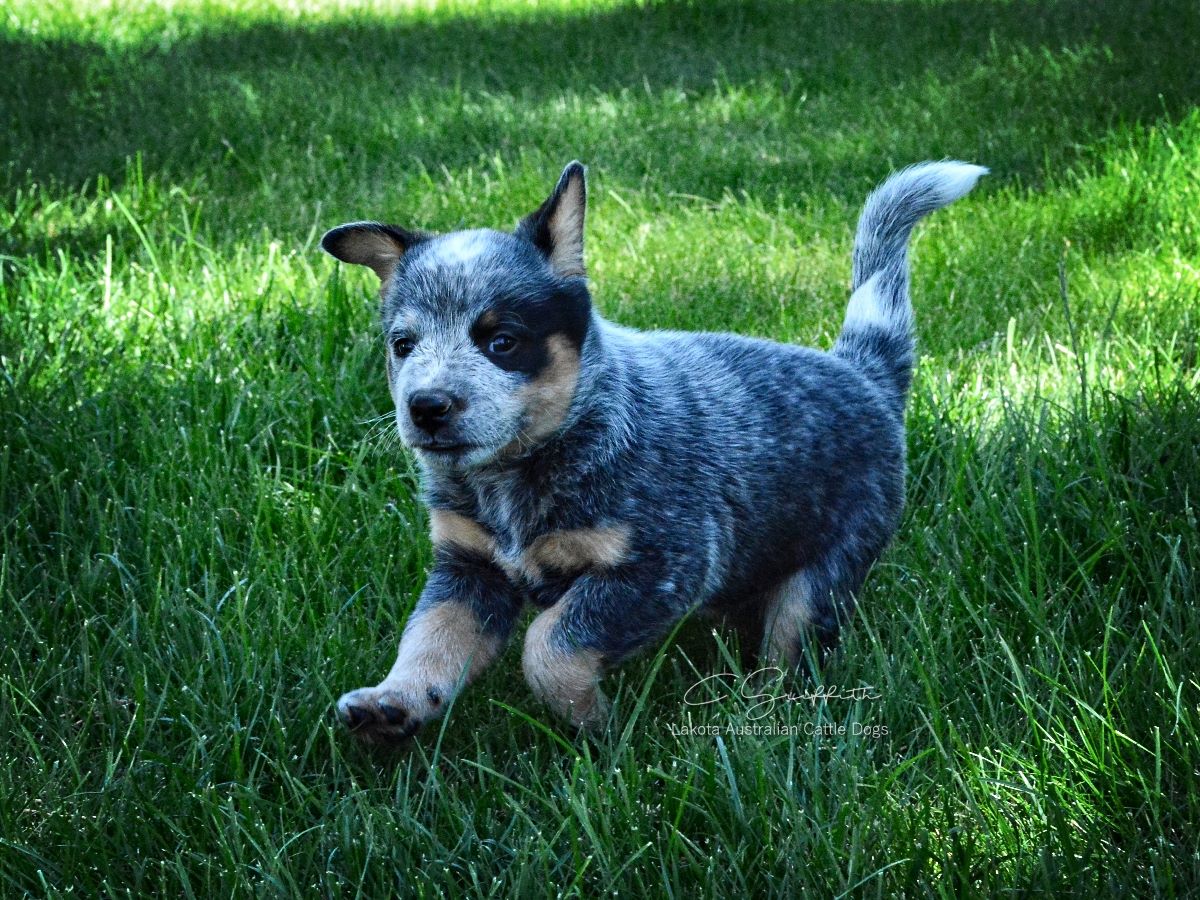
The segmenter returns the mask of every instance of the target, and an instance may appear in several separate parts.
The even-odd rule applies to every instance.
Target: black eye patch
[[[511,317],[501,316],[489,311],[480,316],[471,331],[472,340],[482,353],[495,365],[503,370],[535,375],[545,365],[546,359],[545,339],[542,335],[520,323]]]
[[[472,341],[493,363],[503,370],[537,376],[548,362],[547,341],[552,335],[562,335],[575,350],[581,349],[590,319],[590,299],[585,288],[572,285],[561,290],[551,290],[521,297],[498,297],[479,315],[471,329]]]

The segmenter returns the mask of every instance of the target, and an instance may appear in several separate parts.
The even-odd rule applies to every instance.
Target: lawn
[[[183,0],[161,3],[11,0],[0,16],[0,893],[9,896],[439,895],[983,895],[1048,891],[1079,896],[1184,895],[1200,890],[1200,718],[1197,506],[1200,493],[1200,5],[1182,0],[683,2],[355,2],[351,0]],[[413,462],[392,435],[371,275],[340,268],[316,248],[324,228],[363,217],[428,228],[510,227],[543,198],[568,159],[590,165],[589,263],[596,303],[606,316],[633,326],[728,330],[829,347],[845,310],[853,221],[868,190],[896,166],[948,156],[993,169],[974,194],[928,220],[913,245],[913,287],[921,354],[909,415],[909,507],[895,543],[871,575],[841,652],[816,687],[872,688],[867,697],[781,702],[769,713],[729,691],[703,707],[684,703],[689,685],[734,666],[730,635],[698,622],[606,684],[617,702],[609,731],[576,737],[535,701],[519,675],[519,643],[456,703],[445,721],[396,754],[360,749],[334,722],[334,698],[384,675],[431,558]]]

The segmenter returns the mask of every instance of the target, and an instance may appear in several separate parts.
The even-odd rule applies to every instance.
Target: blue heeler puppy
[[[904,500],[905,452],[904,412],[914,352],[906,247],[918,219],[967,193],[986,169],[959,162],[923,163],[896,174],[870,196],[860,219],[853,254],[853,289],[842,332],[831,352],[726,334],[634,331],[605,321],[592,307],[584,270],[585,173],[573,161],[547,200],[511,233],[477,229],[439,236],[372,222],[346,224],[325,234],[321,247],[342,261],[368,266],[379,276],[387,374],[400,434],[420,462],[436,563],[404,629],[396,662],[381,683],[345,694],[338,702],[339,717],[362,737],[382,741],[403,739],[442,712],[453,696],[499,655],[527,603],[540,610],[524,637],[523,668],[530,686],[556,713],[585,728],[605,721],[607,705],[598,683],[606,670],[660,640],[690,611],[707,610],[761,623],[764,652],[773,662],[796,664],[809,644],[830,646],[867,572],[897,528]]]

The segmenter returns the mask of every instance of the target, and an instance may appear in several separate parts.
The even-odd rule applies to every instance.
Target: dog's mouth
[[[473,449],[475,445],[457,442],[437,441],[428,441],[414,444],[414,449],[427,453],[442,456],[450,456],[463,453]]]

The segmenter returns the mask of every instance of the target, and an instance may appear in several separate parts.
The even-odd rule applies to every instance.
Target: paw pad
[[[339,720],[359,738],[372,743],[399,743],[416,732],[422,723],[420,719],[412,714],[401,698],[390,692],[379,688],[363,688],[343,695],[337,703],[337,713]]]

